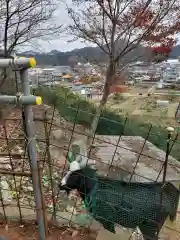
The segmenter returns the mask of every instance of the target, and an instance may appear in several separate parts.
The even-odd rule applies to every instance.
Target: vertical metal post
[[[170,147],[170,141],[172,134],[173,131],[174,133],[174,128],[170,127],[167,128],[168,133],[168,137],[166,147],[166,152],[164,165],[163,180],[163,185],[164,185],[166,180],[166,176],[167,170],[168,162]]]
[[[37,159],[37,155],[36,144],[34,128],[33,124],[33,114],[32,109],[30,105],[26,105],[25,107],[24,105],[25,124],[27,137],[28,145],[27,144],[31,167],[32,173],[32,178],[34,193],[35,197],[36,209],[38,225],[40,237],[40,240],[45,240],[45,230],[43,217],[42,204],[41,193],[39,179]],[[27,69],[23,69],[21,70],[20,71],[20,75],[22,86],[22,91],[25,97],[26,96],[30,95],[30,88],[28,78],[28,71]]]
[[[48,229],[47,214],[46,209],[45,198],[43,194],[43,187],[42,178],[42,174],[39,168],[39,167],[38,165],[39,175],[39,181],[41,194],[42,200],[42,205],[43,217],[44,223],[45,233],[46,239],[48,236]]]
[[[164,164],[163,169],[164,169],[163,174],[162,185],[162,189],[160,197],[160,206],[162,210],[163,196],[163,191],[164,191],[163,189],[165,185],[166,181],[166,177],[168,164],[168,160],[170,151],[170,142],[173,131],[174,133],[174,128],[170,127],[167,128],[168,134],[168,136],[166,146],[166,151],[165,160],[163,166]],[[158,236],[160,230],[160,226],[158,225],[157,231],[158,235],[157,233]]]

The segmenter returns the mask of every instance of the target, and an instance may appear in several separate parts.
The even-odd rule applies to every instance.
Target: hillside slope
[[[73,51],[62,52],[55,50],[53,50],[47,53],[40,53],[31,51],[19,53],[19,55],[28,56],[34,56],[36,59],[39,65],[49,65],[51,62],[51,65],[69,65],[70,59],[70,58],[75,57],[79,61],[85,62],[89,61],[91,62],[96,61],[105,62],[107,61],[107,57],[103,51],[100,48],[96,47],[84,47],[86,48],[77,49],[71,50]],[[124,61],[128,61],[126,62],[132,61],[143,60],[147,60],[149,55],[149,51],[148,49],[141,46],[138,46],[137,48],[128,53],[124,59]],[[180,45],[177,45],[173,50],[170,56],[170,58],[178,58],[180,55]],[[117,43],[117,49],[121,49],[123,45],[123,44],[119,43],[118,45]]]

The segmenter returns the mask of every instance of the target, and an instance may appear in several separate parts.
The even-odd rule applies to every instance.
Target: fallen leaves
[[[30,222],[23,222],[23,225],[19,225],[19,223],[17,223],[13,222],[13,223],[9,222],[8,224],[1,224],[0,227],[0,236],[4,236],[9,240],[38,240],[39,238],[38,229],[36,225],[32,221]],[[49,235],[46,240],[95,240],[97,235],[93,233],[95,232],[88,229],[79,227],[76,228],[74,227],[57,227],[53,225],[53,224],[49,222],[48,224],[49,230]]]

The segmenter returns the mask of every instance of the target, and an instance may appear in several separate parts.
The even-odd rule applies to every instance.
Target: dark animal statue
[[[168,216],[172,222],[176,217],[176,213],[178,205],[180,192],[174,185],[168,182],[163,185],[161,182],[141,183],[137,182],[127,182],[120,180],[115,180],[104,177],[98,176],[97,171],[87,166],[74,171],[69,171],[63,179],[60,185],[60,190],[66,190],[68,195],[71,189],[77,189],[82,199],[84,200],[86,207],[91,215],[98,221],[108,230],[113,233],[115,233],[115,223],[119,224],[125,227],[134,229],[138,226],[141,231],[145,240],[157,240],[159,232]]]

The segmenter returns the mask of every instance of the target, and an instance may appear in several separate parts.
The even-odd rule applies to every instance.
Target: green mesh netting
[[[96,220],[102,223],[105,228],[111,232],[115,232],[115,222],[125,227],[135,229],[138,225],[144,237],[145,236],[153,237],[153,239],[156,239],[158,230],[164,222],[168,215],[169,215],[172,220],[175,218],[179,197],[179,191],[170,183],[166,183],[163,187],[161,183],[129,183],[118,180],[113,180],[106,178],[100,177],[99,179],[97,176],[95,187],[90,195],[86,196],[86,200],[85,202],[86,206]]]

